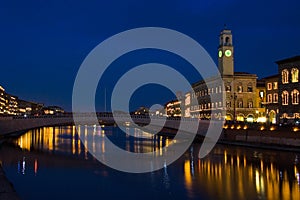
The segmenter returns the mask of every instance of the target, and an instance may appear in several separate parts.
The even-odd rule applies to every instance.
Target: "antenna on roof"
[[[224,25],[224,29],[227,29],[227,25],[225,23]]]

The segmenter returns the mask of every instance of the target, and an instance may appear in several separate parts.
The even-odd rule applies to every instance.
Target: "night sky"
[[[82,0],[31,0],[21,1],[9,0],[0,2],[0,25],[1,29],[0,48],[1,73],[0,84],[5,88],[7,92],[18,96],[23,99],[42,102],[48,105],[59,105],[70,111],[73,83],[81,63],[91,50],[101,42],[114,34],[133,28],[151,26],[170,28],[181,32],[193,38],[203,46],[216,62],[217,58],[218,36],[225,23],[232,30],[235,49],[235,71],[243,71],[257,74],[259,78],[277,73],[277,67],[275,61],[300,54],[300,0],[285,1],[271,0],[262,1],[256,0],[249,1],[231,0],[224,1],[210,0],[135,1],[131,0],[108,1]],[[162,62],[176,65],[172,55],[157,56],[158,52],[151,53],[147,52],[137,52],[135,58],[123,59],[123,63],[115,64],[115,69],[110,72],[116,74],[123,72],[127,64],[142,63],[164,57]],[[135,95],[137,100],[133,100],[132,108],[141,105],[148,106],[156,101],[149,98],[141,103],[141,98],[146,96],[141,93]],[[181,65],[190,81],[194,83],[198,79],[188,67]],[[171,95],[162,93],[160,101],[165,101],[173,97]],[[98,90],[96,101],[102,102],[103,90]],[[110,92],[111,83],[107,83],[107,91]],[[103,109],[103,103],[99,103],[98,110]],[[107,75],[111,76],[108,71]]]

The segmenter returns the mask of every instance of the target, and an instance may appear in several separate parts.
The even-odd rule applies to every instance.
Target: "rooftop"
[[[288,63],[298,61],[300,61],[300,55],[299,55],[292,57],[280,60],[275,62],[275,63],[280,64]]]

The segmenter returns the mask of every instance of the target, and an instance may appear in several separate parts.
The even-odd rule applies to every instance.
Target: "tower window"
[[[227,37],[225,39],[225,45],[230,45],[230,39],[231,38]]]

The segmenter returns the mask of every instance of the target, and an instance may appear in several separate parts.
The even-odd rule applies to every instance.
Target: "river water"
[[[15,189],[21,198],[25,200],[50,200],[70,199],[74,200],[93,199],[219,199],[300,199],[300,153],[231,146],[218,144],[205,159],[199,159],[198,155],[201,144],[195,143],[175,162],[158,171],[141,174],[133,174],[117,171],[102,164],[92,157],[79,138],[80,134],[106,134],[121,147],[131,152],[148,152],[170,144],[171,138],[158,136],[150,140],[138,140],[131,137],[126,137],[117,127],[92,127],[82,126],[78,133],[73,125],[62,127],[46,127],[29,131],[17,138],[11,139],[0,146],[0,160],[8,178],[13,184]],[[130,131],[138,131],[132,128],[126,128]],[[105,143],[100,146],[105,149]]]

